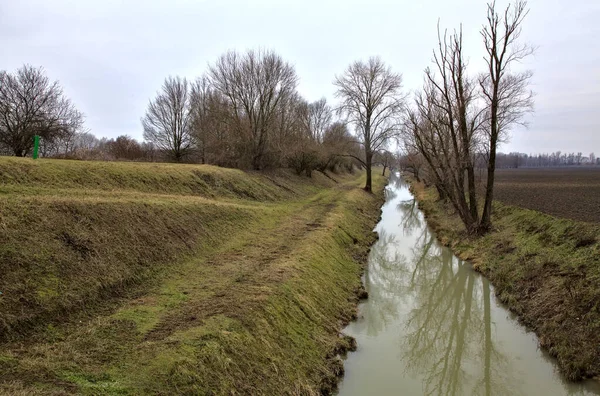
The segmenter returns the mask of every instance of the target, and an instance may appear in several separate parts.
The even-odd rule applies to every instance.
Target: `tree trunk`
[[[387,167],[384,163],[383,169],[382,176],[385,176],[385,171]]]
[[[473,162],[470,157],[469,160],[467,171],[468,184],[469,196],[469,204],[471,215],[476,224],[478,221],[479,215],[478,210],[477,195],[476,191],[475,174],[474,169]]]
[[[491,225],[491,214],[492,208],[493,194],[495,171],[496,149],[496,142],[492,140],[489,161],[488,160],[487,175],[486,192],[485,199],[484,208],[481,220],[480,228],[480,232],[486,232],[490,229]]]
[[[253,157],[252,166],[254,170],[260,170],[261,166],[261,155],[259,154],[257,154]]]
[[[486,192],[483,212],[479,228],[479,233],[486,233],[491,227],[491,218],[493,195],[496,160],[496,155],[498,136],[498,131],[497,116],[498,112],[497,97],[497,88],[495,88],[491,105],[491,123],[490,146],[490,153],[488,161],[487,174]]]
[[[437,184],[435,186],[437,190],[439,199],[441,201],[446,201],[447,197],[447,196],[445,192],[440,186],[441,185]]]
[[[372,192],[372,153],[367,152],[366,155],[366,176],[367,174],[366,183],[364,190],[368,192]]]

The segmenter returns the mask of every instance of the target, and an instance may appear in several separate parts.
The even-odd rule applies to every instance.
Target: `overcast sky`
[[[44,67],[50,78],[59,80],[66,93],[85,114],[87,127],[98,136],[114,137],[123,134],[142,139],[141,119],[148,103],[168,75],[180,75],[192,78],[200,76],[219,55],[230,49],[266,48],[275,50],[296,67],[300,80],[299,91],[307,100],[316,100],[324,96],[333,101],[333,80],[351,61],[377,55],[403,75],[406,91],[412,91],[421,88],[424,67],[430,66],[432,50],[436,42],[436,25],[439,17],[442,27],[454,28],[463,23],[466,51],[473,73],[481,67],[483,52],[479,31],[485,20],[485,2],[481,0],[311,1],[214,1],[60,0],[0,0],[0,69],[12,71],[25,63]],[[518,128],[512,132],[511,140],[501,151],[541,152],[564,151],[600,152],[600,0],[529,0],[531,11],[524,26],[523,39],[539,48],[525,66],[535,72],[532,88],[536,94],[536,109],[528,129]]]

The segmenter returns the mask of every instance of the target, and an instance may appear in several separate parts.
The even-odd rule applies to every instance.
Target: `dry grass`
[[[209,198],[254,200],[262,202],[293,198],[299,194],[309,191],[314,192],[320,187],[329,185],[327,178],[317,173],[313,181],[303,180],[285,171],[274,171],[270,173],[245,172],[240,170],[203,165],[154,163],[80,161],[41,159],[34,162],[12,157],[1,157],[0,162],[0,194],[12,194],[16,193],[38,195],[50,194],[91,192],[95,195],[97,191],[122,193],[135,192],[174,195],[186,195]]]
[[[237,184],[234,190],[226,187],[216,191],[187,187],[172,194],[161,184],[166,176],[157,174],[155,181],[138,187],[138,182],[122,180],[115,194],[99,193],[95,186],[78,190],[76,181],[62,181],[54,191],[50,175],[13,182],[11,193],[1,197],[2,221],[0,253],[7,259],[0,262],[9,277],[0,279],[0,287],[9,291],[0,298],[1,321],[10,340],[0,347],[0,393],[11,394],[282,394],[316,394],[333,385],[340,366],[334,355],[346,341],[338,337],[339,327],[353,315],[361,268],[355,259],[364,255],[373,238],[370,231],[379,213],[380,198],[362,192],[360,175],[337,176],[339,185],[320,175],[311,180],[280,172],[266,176],[210,167],[165,165],[165,173],[188,180],[205,171],[214,176],[214,185],[227,185],[220,177]],[[148,171],[143,164],[111,164],[107,172],[129,174],[138,179]],[[101,179],[103,170],[87,163],[65,162],[67,168],[81,166]],[[162,172],[160,165],[149,164],[153,174]],[[61,161],[54,161],[49,172],[60,168]],[[377,178],[377,189],[383,188],[383,178]],[[112,175],[106,185],[116,184]],[[14,165],[0,162],[0,168]],[[251,187],[253,193],[239,193]],[[241,186],[250,179],[250,187]]]
[[[442,242],[451,247],[459,257],[471,260],[476,268],[488,277],[494,286],[498,296],[523,322],[537,334],[540,344],[557,358],[560,369],[567,378],[576,380],[600,376],[600,279],[600,226],[557,218],[542,213],[494,202],[493,231],[481,238],[471,238],[464,234],[460,221],[450,208],[437,200],[437,193],[432,189],[427,189],[420,183],[412,182],[412,188],[430,224]]]

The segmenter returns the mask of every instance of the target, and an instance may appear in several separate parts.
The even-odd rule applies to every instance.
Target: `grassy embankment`
[[[375,236],[370,232],[378,217],[384,178],[376,178],[375,196],[362,191],[363,175],[334,175],[339,184],[317,173],[311,180],[281,171],[263,175],[207,166],[53,161],[1,158],[0,163],[0,349],[0,394],[317,394],[333,387],[342,365],[335,355],[349,344],[337,331],[354,315],[361,266],[355,261],[364,257]]]
[[[475,269],[483,273],[492,283],[500,300],[516,313],[522,322],[537,334],[540,344],[557,358],[560,369],[567,378],[574,380],[600,376],[600,226],[557,218],[535,211],[494,202],[493,231],[483,237],[477,238],[466,236],[459,218],[449,206],[439,202],[436,190],[412,181],[412,189],[429,223],[443,244],[451,247],[460,258],[471,261]]]

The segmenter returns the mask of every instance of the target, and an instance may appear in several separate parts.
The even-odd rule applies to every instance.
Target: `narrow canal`
[[[359,350],[350,354],[345,362],[345,376],[340,385],[339,396],[390,395],[600,395],[600,385],[596,382],[570,383],[562,379],[553,360],[538,348],[535,334],[526,331],[496,299],[492,288],[488,281],[438,243],[426,222],[407,186],[397,174],[392,176],[386,191],[386,202],[382,208],[382,218],[376,229],[380,238],[372,248],[364,281],[370,297],[359,308],[359,319],[345,328],[345,333],[356,338]]]

